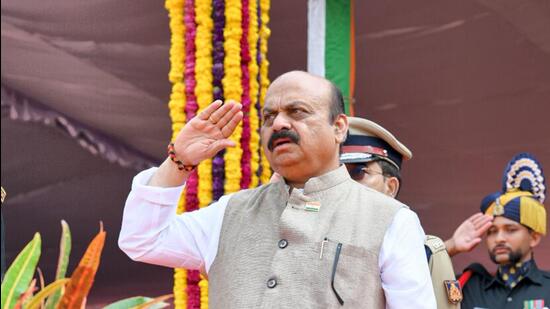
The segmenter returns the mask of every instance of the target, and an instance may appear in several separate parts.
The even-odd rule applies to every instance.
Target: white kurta
[[[133,260],[170,267],[180,267],[194,269],[204,268],[207,273],[216,256],[223,218],[230,195],[225,196],[208,207],[181,215],[176,215],[177,202],[184,187],[165,188],[155,187],[146,185],[157,168],[152,168],[138,174],[133,180],[132,188],[125,205],[121,231],[119,237],[119,247]],[[379,256],[379,266],[382,284],[388,308],[436,308],[436,304],[424,248],[425,235],[416,214],[407,208],[401,208],[397,213],[385,234]]]

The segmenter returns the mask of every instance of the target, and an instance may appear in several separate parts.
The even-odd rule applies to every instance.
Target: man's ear
[[[542,238],[542,234],[541,234],[537,232],[531,231],[530,234],[530,243],[529,241],[530,248],[533,248],[537,246],[540,242]]]
[[[336,142],[340,144],[342,144],[345,140],[347,135],[348,127],[348,120],[346,115],[344,114],[339,114],[335,120],[333,126],[334,126]]]
[[[399,181],[397,177],[387,177],[386,180],[387,194],[393,197],[394,198],[396,197],[398,192],[399,192],[399,185],[400,187]]]

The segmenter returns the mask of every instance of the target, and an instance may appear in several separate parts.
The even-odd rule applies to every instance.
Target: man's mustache
[[[296,144],[299,144],[300,139],[299,135],[295,132],[290,130],[285,129],[280,131],[274,132],[271,136],[268,141],[268,149],[269,151],[273,151],[275,145],[274,144],[275,140],[282,138],[286,138],[290,139],[290,141]]]
[[[491,252],[491,253],[496,254],[496,251],[502,249],[508,250],[509,251],[513,251],[508,246],[504,245],[498,245],[492,249]]]

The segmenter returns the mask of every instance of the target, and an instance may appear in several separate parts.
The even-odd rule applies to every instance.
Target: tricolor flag
[[[353,115],[353,101],[355,82],[355,61],[354,0],[308,0],[308,72],[325,77],[333,82],[339,87],[343,94],[345,101],[346,114]]]

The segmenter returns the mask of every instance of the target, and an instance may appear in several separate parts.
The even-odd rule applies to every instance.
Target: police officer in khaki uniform
[[[373,189],[395,198],[399,193],[401,181],[400,172],[403,160],[412,159],[412,152],[383,127],[372,121],[355,117],[349,117],[349,131],[348,136],[342,148],[341,162],[345,163],[352,178],[357,181]],[[460,302],[462,298],[460,288],[454,274],[453,267],[448,253],[454,254],[471,250],[481,239],[480,237],[490,225],[491,217],[477,214],[464,221],[455,232],[452,238],[444,242],[436,236],[428,235],[425,241],[426,252],[437,302],[438,308],[460,308]]]

